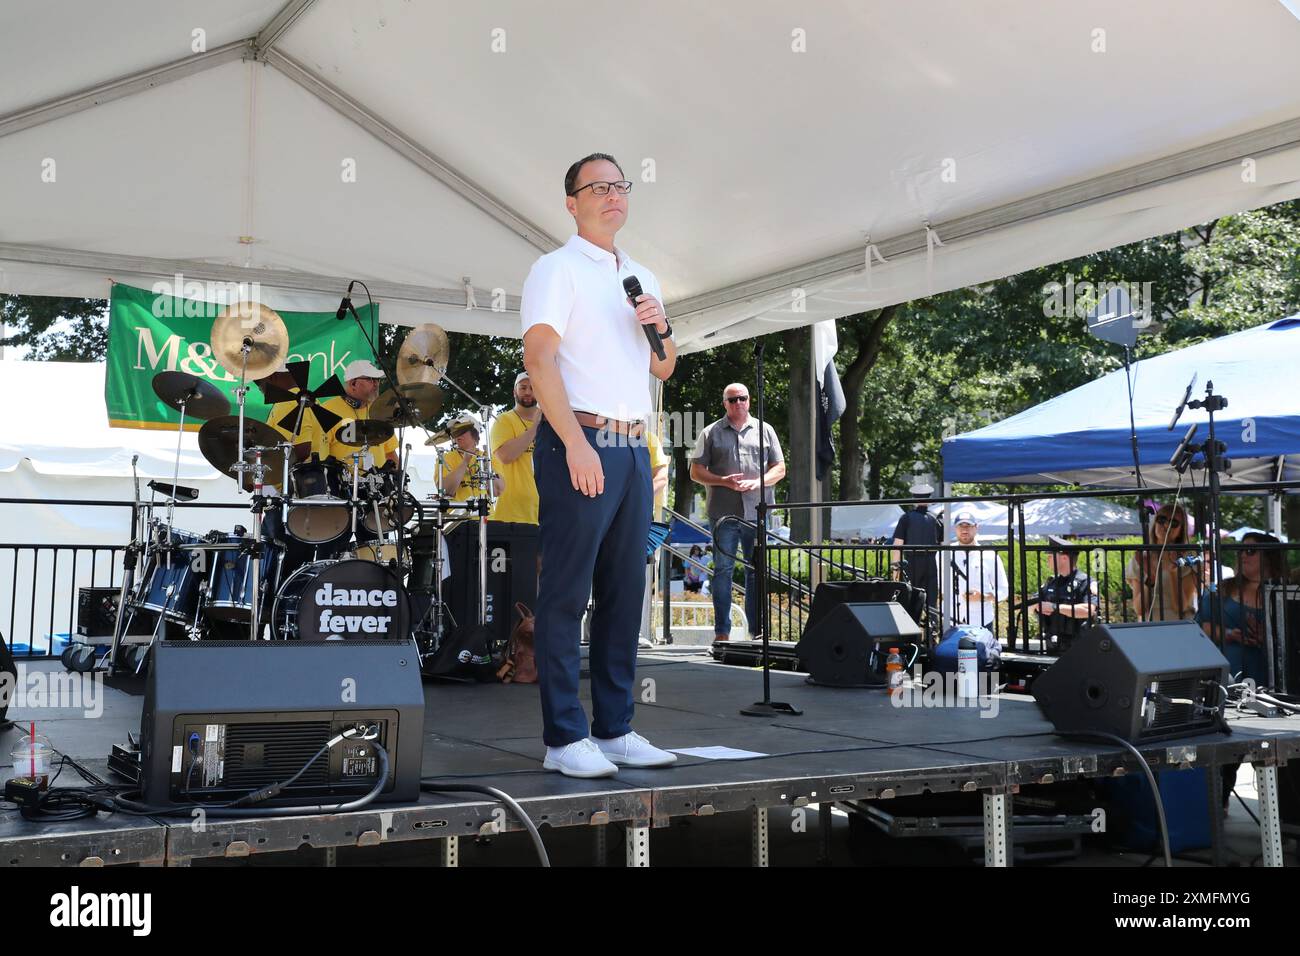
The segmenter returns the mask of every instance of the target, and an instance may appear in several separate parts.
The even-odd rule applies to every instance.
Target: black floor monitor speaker
[[[846,603],[871,603],[896,602],[918,623],[924,604],[924,596],[907,583],[881,579],[823,582],[816,588],[808,618],[805,625],[805,633],[815,626],[837,606]]]
[[[378,801],[417,801],[422,753],[424,698],[417,652],[413,641],[351,640],[347,641],[159,641],[153,647],[141,721],[142,790],[147,804],[158,805],[231,799],[294,776],[330,739],[350,728],[378,728],[378,741],[389,754],[388,782]],[[283,792],[280,804],[356,798],[372,789],[378,778],[378,755],[372,743],[352,736],[331,748]]]
[[[0,726],[8,722],[7,714],[11,701],[11,697],[17,686],[17,675],[15,661],[3,634],[0,634]]]
[[[1057,731],[1103,731],[1136,743],[1216,732],[1222,727],[1222,686],[1228,685],[1228,661],[1194,621],[1123,624],[1093,624],[1085,627],[1072,645],[1030,688],[1036,700]]]
[[[836,604],[805,631],[797,645],[800,669],[808,671],[812,683],[840,687],[883,686],[887,681],[884,664],[890,647],[898,646],[906,661],[912,659],[921,636],[920,628],[899,604],[892,602],[853,602]]]

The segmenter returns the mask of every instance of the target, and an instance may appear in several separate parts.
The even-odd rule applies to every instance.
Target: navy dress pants
[[[533,462],[539,497],[539,549],[541,564],[535,627],[535,648],[546,746],[561,747],[589,736],[612,740],[631,731],[636,660],[643,602],[646,552],[652,508],[652,485],[648,453],[643,440],[586,427],[582,431],[599,456],[604,474],[604,492],[591,498],[572,488],[564,445],[545,420],[537,430]],[[589,653],[592,718],[590,726],[579,696],[581,621],[590,596],[593,600]]]

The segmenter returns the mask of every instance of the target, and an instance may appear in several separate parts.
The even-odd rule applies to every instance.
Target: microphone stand
[[[744,716],[772,717],[781,715],[798,716],[803,712],[788,703],[772,701],[770,694],[770,629],[768,625],[770,614],[767,593],[766,541],[768,507],[766,501],[765,477],[767,468],[764,439],[765,428],[763,399],[764,393],[764,344],[760,338],[755,344],[754,351],[756,362],[756,389],[759,442],[759,499],[757,507],[758,529],[754,553],[755,581],[762,625],[763,699],[740,711]]]
[[[1213,394],[1213,381],[1207,381],[1205,399],[1188,402],[1187,407],[1204,409],[1208,416],[1208,440],[1200,447],[1208,479],[1208,520],[1207,537],[1209,542],[1212,580],[1216,596],[1214,612],[1214,621],[1217,634],[1216,644],[1222,646],[1225,636],[1223,612],[1224,608],[1220,554],[1220,471],[1230,470],[1231,462],[1224,455],[1226,448],[1217,441],[1215,429],[1215,412],[1225,409],[1228,404],[1226,397]]]
[[[401,515],[407,487],[406,470],[407,460],[400,452],[404,439],[404,429],[412,417],[412,411],[406,398],[401,391],[394,367],[384,361],[365,323],[361,320],[350,299],[351,283],[341,303],[339,313],[345,310],[352,315],[371,349],[376,362],[388,377],[397,399],[400,423],[397,430],[399,443],[397,486],[397,495],[392,518],[397,527],[397,559],[400,579],[404,552],[404,524]],[[377,540],[382,541],[383,529],[377,517],[376,534],[380,536]],[[351,503],[355,512],[356,500]]]

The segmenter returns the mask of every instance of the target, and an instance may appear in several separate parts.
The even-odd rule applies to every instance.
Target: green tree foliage
[[[27,348],[27,359],[43,361],[102,361],[106,355],[108,322],[106,301],[98,299],[10,295],[0,295],[0,319],[7,334],[0,341],[1,346]]]

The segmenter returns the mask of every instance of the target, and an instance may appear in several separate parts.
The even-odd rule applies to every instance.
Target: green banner
[[[109,423],[113,426],[152,429],[176,429],[180,414],[165,404],[155,394],[151,383],[158,372],[179,370],[212,382],[229,397],[232,414],[237,414],[238,369],[226,370],[212,354],[210,339],[211,325],[224,306],[202,298],[183,298],[170,294],[174,286],[166,281],[156,286],[162,293],[114,283],[111,295],[105,395]],[[356,320],[338,321],[334,312],[291,312],[278,310],[289,332],[289,361],[311,361],[310,387],[315,388],[333,374],[342,378],[343,368],[354,359],[375,359]],[[258,388],[250,386],[245,399],[246,417],[264,421],[269,411]],[[356,310],[376,341],[377,307],[366,306]],[[204,284],[190,281],[181,291],[204,295]],[[204,422],[186,420],[186,431],[197,431]]]

